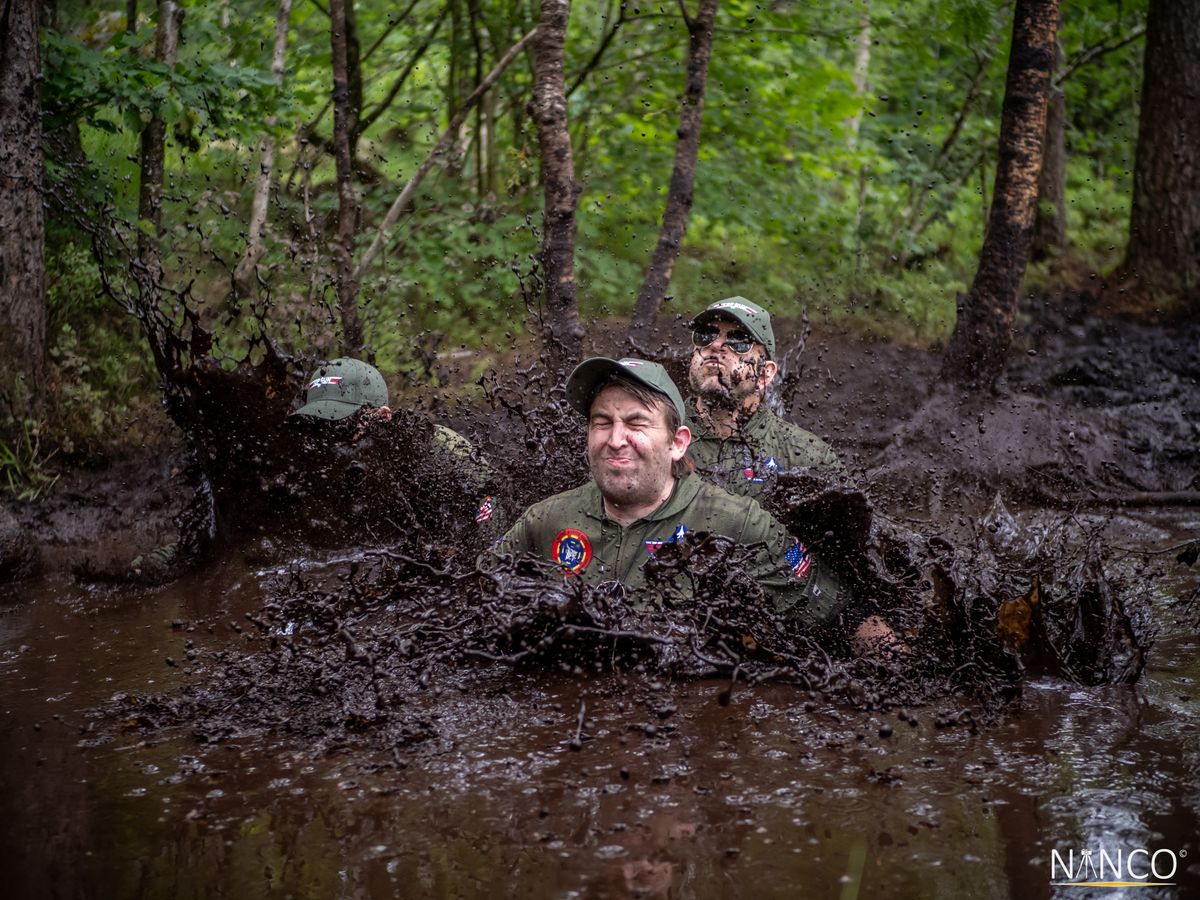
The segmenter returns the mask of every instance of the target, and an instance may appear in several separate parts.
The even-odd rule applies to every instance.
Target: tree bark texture
[[[259,170],[247,233],[247,245],[246,250],[234,273],[234,283],[240,295],[248,295],[253,287],[257,264],[265,252],[264,233],[267,217],[275,150],[274,137],[267,136],[262,142],[260,149]],[[272,60],[272,72],[276,85],[282,87],[284,74],[284,66],[292,0],[279,0]],[[273,115],[268,121],[268,125],[274,127],[276,119]]]
[[[997,167],[989,216],[977,271],[968,296],[960,299],[957,321],[942,363],[941,378],[975,389],[990,389],[1002,372],[1010,345],[1019,291],[1028,260],[1036,206],[1051,79],[1055,61],[1058,0],[1016,0],[1013,33],[1002,112]]]
[[[577,201],[581,190],[574,178],[573,157],[568,129],[564,77],[564,46],[571,0],[542,0],[539,25],[533,44],[534,75],[532,112],[539,139],[541,177],[544,193],[543,238],[540,260],[544,283],[544,298],[552,365],[561,366],[579,359],[584,332],[578,314],[574,253]]]
[[[166,123],[157,111],[144,126],[141,136],[139,162],[139,186],[137,259],[134,269],[135,280],[145,302],[155,302],[163,278],[160,243],[162,194],[164,172]],[[184,13],[175,0],[159,0],[157,12],[156,43],[155,58],[170,67],[176,63],[180,25]]]
[[[1066,130],[1066,111],[1065,92],[1061,87],[1052,86],[1048,105],[1043,164],[1038,183],[1038,200],[1031,256],[1036,261],[1060,256],[1066,245],[1066,209],[1065,186],[1066,152],[1065,140]],[[1058,59],[1061,65],[1061,49]]]
[[[334,244],[334,254],[336,267],[335,282],[342,325],[342,354],[351,357],[359,356],[363,347],[363,333],[357,306],[357,283],[353,271],[353,247],[357,215],[357,204],[352,177],[351,136],[355,129],[356,111],[353,107],[348,80],[348,63],[346,9],[347,0],[330,0],[334,122],[333,137],[339,205],[337,234]]]
[[[1200,0],[1150,0],[1147,23],[1143,91],[1136,156],[1130,231],[1125,263],[1126,272],[1137,277],[1138,293],[1153,306],[1174,305],[1193,314],[1200,313]]]
[[[695,17],[688,16],[682,5],[689,36],[686,77],[679,124],[675,157],[660,234],[638,295],[631,323],[629,338],[634,347],[645,352],[651,329],[669,284],[687,226],[694,195],[694,185],[707,77],[712,47],[714,21],[719,0],[701,0]]]
[[[3,375],[0,391],[6,414],[16,419],[40,416],[45,378],[47,316],[44,241],[42,128],[39,90],[40,60],[37,0],[0,0],[0,368]]]

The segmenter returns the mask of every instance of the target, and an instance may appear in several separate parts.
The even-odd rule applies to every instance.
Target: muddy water
[[[1177,601],[1196,589],[1197,576],[1166,555],[1150,558],[1160,635],[1142,680],[1133,687],[1085,688],[1049,680],[1028,684],[1019,710],[1001,724],[978,729],[934,726],[949,703],[880,716],[813,704],[789,685],[742,688],[725,707],[716,700],[725,683],[658,683],[633,675],[586,679],[501,668],[477,670],[421,698],[429,738],[385,755],[347,748],[318,757],[278,736],[249,736],[206,747],[184,731],[146,741],[133,732],[105,741],[88,712],[119,691],[172,692],[189,680],[187,640],[204,647],[237,645],[243,613],[258,608],[271,573],[230,557],[195,577],[155,592],[109,592],[61,582],[40,582],[0,610],[0,850],[5,897],[405,897],[798,896],[845,898],[889,896],[1200,896],[1200,645],[1195,614]],[[1155,859],[1170,888],[1052,887],[1051,853],[1168,850]],[[1198,517],[1147,513],[1141,521],[1113,521],[1114,543],[1153,550],[1196,535]]]

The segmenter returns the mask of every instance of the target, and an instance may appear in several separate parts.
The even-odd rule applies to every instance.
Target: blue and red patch
[[[592,548],[589,537],[579,529],[564,529],[556,535],[552,545],[551,554],[552,559],[565,570],[566,574],[576,575],[585,570],[592,558]]]
[[[811,567],[811,557],[805,545],[795,540],[793,544],[785,554],[785,561],[791,569],[793,576],[803,578],[809,571]]]
[[[674,543],[680,541],[687,533],[686,524],[680,523],[674,531],[670,539],[653,539],[644,541],[647,552],[650,556],[654,556],[657,551],[666,543]]]

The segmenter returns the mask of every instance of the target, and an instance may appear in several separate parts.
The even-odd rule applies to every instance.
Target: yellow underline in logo
[[[1174,886],[1175,883],[1158,883],[1142,881],[1091,881],[1089,882],[1051,882],[1051,886],[1086,886],[1109,887],[1140,887],[1163,886]]]

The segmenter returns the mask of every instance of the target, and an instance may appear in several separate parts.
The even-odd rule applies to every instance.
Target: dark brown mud
[[[1073,896],[1085,889],[1052,887],[1051,851],[1146,848],[1177,864],[1163,896],[1188,896],[1200,889],[1196,836],[1200,827],[1200,717],[1193,571],[1174,551],[1200,524],[1194,516],[1146,512],[1139,518],[1085,517],[1081,524],[1115,547],[1113,564],[1152,585],[1151,607],[1161,634],[1138,684],[1085,686],[1050,677],[1030,678],[1001,721],[984,723],[970,697],[948,697],[931,704],[871,709],[785,683],[740,684],[728,697],[729,677],[677,679],[625,671],[579,675],[554,668],[489,663],[448,667],[408,697],[394,745],[363,741],[355,706],[294,704],[290,721],[272,721],[266,693],[241,698],[229,714],[245,727],[233,733],[205,735],[206,716],[150,732],[132,719],[112,734],[92,712],[115,695],[178,699],[215,690],[210,659],[261,660],[272,637],[254,624],[266,608],[288,613],[277,600],[301,573],[313,592],[343,599],[355,592],[334,588],[371,565],[363,555],[315,557],[265,569],[223,554],[199,573],[158,589],[104,588],[46,579],[31,586],[30,600],[0,615],[0,862],[9,873],[7,897],[361,896],[365,897],[626,896]],[[1054,518],[1023,513],[990,533],[1000,546],[1045,540]],[[334,683],[367,668],[344,637],[328,673]],[[310,727],[324,716],[342,719],[338,729]]]

